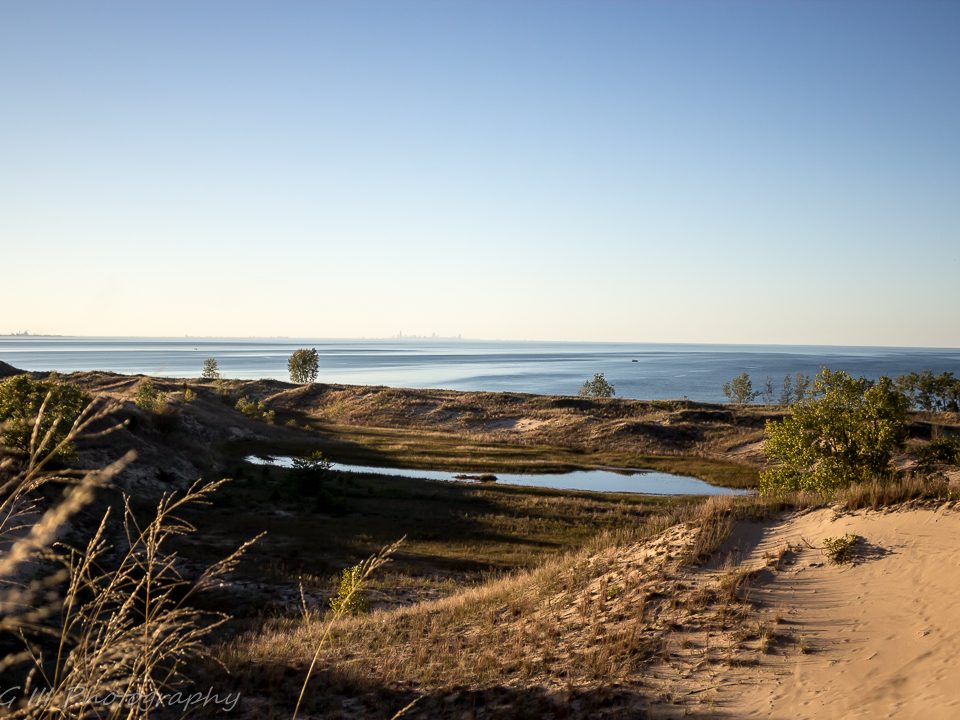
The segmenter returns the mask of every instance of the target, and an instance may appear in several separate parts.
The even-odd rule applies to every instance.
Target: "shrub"
[[[868,481],[892,475],[891,461],[894,451],[903,447],[905,442],[907,401],[893,386],[892,381],[886,376],[875,382],[863,378],[855,379],[841,371],[833,372],[824,368],[816,378],[812,396],[795,406],[792,415],[780,421],[768,421],[765,430],[764,453],[779,464],[760,473],[760,489],[762,493],[773,494],[796,490],[824,492],[858,481]]]
[[[315,495],[320,489],[319,483],[327,477],[333,464],[325,457],[321,451],[315,450],[305,457],[293,459],[291,472],[295,487],[298,494],[309,495]]]
[[[249,417],[256,418],[260,416],[263,411],[264,406],[262,401],[257,401],[246,395],[237,400],[234,408]]]
[[[616,394],[614,386],[606,379],[603,373],[596,373],[592,380],[584,382],[579,391],[579,396],[586,397],[611,397]]]
[[[367,592],[363,586],[364,568],[359,564],[342,570],[340,574],[338,592],[330,601],[330,606],[336,615],[355,614],[365,611],[368,606]]]
[[[0,382],[0,420],[2,424],[2,441],[9,449],[19,452],[29,452],[32,437],[38,442],[51,432],[51,445],[58,445],[67,435],[89,400],[88,396],[74,385],[33,379],[28,375],[17,375]],[[65,456],[71,453],[71,445],[67,442],[58,454]],[[40,416],[40,407],[44,405],[44,412]]]
[[[949,437],[938,437],[918,449],[916,453],[917,457],[917,471],[922,474],[930,473],[940,465],[953,465],[960,464],[960,443],[957,439]]]
[[[302,384],[315,382],[318,372],[319,357],[317,349],[310,349],[302,348],[293,352],[288,361],[288,366],[291,382]]]
[[[196,397],[196,394],[188,387],[183,390],[183,400],[188,403],[193,401]]]
[[[140,383],[135,398],[135,402],[136,406],[145,412],[156,413],[162,409],[162,397],[160,392],[151,378],[144,378]]]
[[[847,534],[837,537],[828,537],[823,540],[823,550],[830,561],[836,564],[840,564],[851,562],[855,558],[857,547],[861,539],[857,534]]]

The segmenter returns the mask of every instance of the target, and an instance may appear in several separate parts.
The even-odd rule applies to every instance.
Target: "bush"
[[[330,599],[330,607],[337,615],[354,614],[365,611],[368,606],[367,594],[363,587],[364,569],[360,564],[341,571],[337,595]]]
[[[579,391],[579,396],[586,397],[611,397],[615,395],[615,388],[605,377],[603,373],[596,373],[592,380],[584,382]]]
[[[262,414],[264,407],[262,401],[257,401],[245,395],[236,401],[235,408],[236,409],[245,415],[252,418],[258,418]]]
[[[940,465],[955,465],[960,464],[960,443],[957,439],[948,437],[938,437],[918,449],[916,453],[917,457],[917,473],[926,474],[933,472]]]
[[[863,378],[855,379],[843,372],[833,372],[824,368],[814,382],[813,395],[794,406],[792,415],[780,421],[767,421],[765,432],[764,453],[779,464],[760,473],[760,491],[768,495],[797,490],[824,492],[860,481],[868,481],[892,475],[891,460],[894,452],[905,446],[907,401],[894,387],[890,378],[884,377],[875,382]]]
[[[29,452],[30,440],[40,408],[46,400],[46,406],[37,431],[37,440],[41,440],[52,430],[51,446],[55,446],[66,438],[73,424],[89,401],[89,397],[76,386],[48,381],[36,380],[27,375],[16,375],[0,382],[0,420],[2,424],[2,441],[9,449],[19,452]],[[60,451],[61,456],[69,455],[72,449],[68,442]]]
[[[311,349],[301,348],[293,352],[288,361],[288,368],[291,381],[300,384],[311,383],[315,381],[318,374],[319,355],[317,349]]]
[[[145,412],[154,413],[158,413],[162,408],[162,397],[160,392],[151,378],[145,378],[140,383],[135,398],[135,402],[136,406]]]
[[[829,560],[835,564],[851,563],[856,556],[857,548],[862,538],[855,534],[846,534],[838,537],[828,537],[823,540],[823,550]]]

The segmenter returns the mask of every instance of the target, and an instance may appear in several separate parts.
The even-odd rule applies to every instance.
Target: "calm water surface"
[[[297,347],[315,347],[320,353],[320,382],[560,394],[576,394],[580,384],[597,372],[604,372],[620,396],[647,399],[676,399],[685,397],[701,401],[723,401],[722,383],[743,371],[749,372],[759,386],[769,375],[778,393],[784,374],[800,371],[813,375],[823,365],[865,376],[896,375],[913,370],[953,371],[960,376],[960,350],[807,346],[692,345],[434,340],[180,339],[0,337],[0,360],[27,370],[104,370],[175,377],[198,377],[204,358],[216,357],[225,377],[287,379],[286,360]]]
[[[598,469],[574,471],[563,473],[494,473],[498,484],[518,485],[568,490],[582,490],[600,492],[635,493],[663,495],[713,495],[746,494],[751,491],[714,486],[695,478],[655,471],[637,470],[625,470],[619,471]],[[453,481],[463,479],[455,477],[460,472],[365,466],[334,463],[333,469],[347,472],[372,473],[401,477],[443,481]],[[251,455],[246,458],[247,462],[291,467],[293,458],[285,456],[263,456]],[[467,473],[475,477],[477,473]]]

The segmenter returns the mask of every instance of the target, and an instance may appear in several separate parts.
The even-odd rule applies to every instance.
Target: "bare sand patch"
[[[722,684],[713,700],[715,709],[735,717],[808,718],[960,718],[960,515],[944,506],[939,509],[916,509],[886,512],[864,511],[841,514],[825,509],[792,516],[780,522],[764,525],[745,523],[739,525],[725,550],[743,553],[746,567],[763,567],[787,545],[798,549],[781,569],[750,590],[750,600],[759,605],[761,616],[782,616],[782,625],[800,642],[763,656],[758,666],[730,672],[735,684]],[[819,550],[825,538],[851,533],[862,537],[859,556],[853,564],[835,565]]]

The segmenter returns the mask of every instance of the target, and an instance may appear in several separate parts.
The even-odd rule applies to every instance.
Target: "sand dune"
[[[763,616],[781,614],[790,633],[802,638],[806,653],[794,651],[765,655],[758,667],[738,671],[738,685],[725,685],[716,696],[716,709],[737,717],[806,718],[960,718],[960,514],[943,508],[884,512],[861,511],[837,516],[831,509],[814,511],[765,526],[745,524],[738,528],[733,543],[743,551],[745,564],[766,565],[765,557],[787,544],[804,548],[789,555],[782,569],[751,590],[751,600],[760,604]],[[824,538],[853,532],[865,539],[862,556],[852,565],[834,565],[809,545],[820,546]]]

